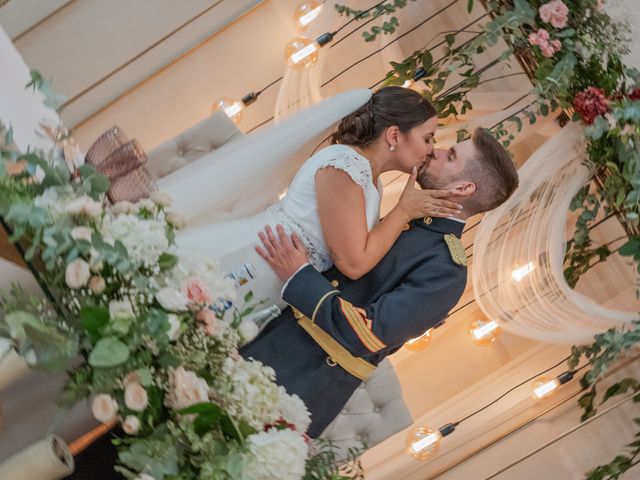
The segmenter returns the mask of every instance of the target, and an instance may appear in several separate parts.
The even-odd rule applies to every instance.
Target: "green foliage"
[[[352,17],[359,20],[366,18],[377,18],[390,15],[398,10],[403,8],[408,4],[407,0],[390,0],[390,3],[385,3],[375,6],[375,8],[367,10],[356,10],[344,5],[335,5],[336,10],[341,16]],[[384,34],[386,35],[394,33],[399,24],[398,19],[393,15],[389,20],[385,20],[381,26],[374,26],[368,31],[364,31],[362,35],[366,42],[371,42],[375,40],[379,34]]]
[[[363,469],[359,459],[360,455],[366,450],[366,446],[362,445],[358,448],[354,447],[348,448],[346,458],[340,458],[337,446],[334,442],[328,439],[319,438],[314,440],[312,454],[307,462],[305,474],[302,480],[362,480],[365,478]]]

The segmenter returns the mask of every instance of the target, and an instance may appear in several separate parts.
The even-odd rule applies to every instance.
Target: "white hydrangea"
[[[118,240],[124,245],[132,262],[138,265],[152,266],[156,264],[161,254],[167,251],[169,244],[166,234],[164,222],[152,219],[144,220],[130,214],[121,214],[116,217],[106,216],[101,228],[101,232],[106,242]]]
[[[224,375],[215,387],[215,394],[231,415],[242,418],[250,425],[257,430],[262,430],[265,425],[274,423],[283,417],[286,422],[294,424],[298,432],[306,432],[310,422],[310,415],[304,404],[299,397],[289,395],[284,388],[275,383],[275,373],[273,369],[259,362],[238,357],[226,359],[223,368]]]
[[[67,186],[65,187],[50,187],[45,189],[43,193],[35,198],[34,201],[35,206],[49,210],[49,211],[54,218],[58,217],[65,212],[65,208],[69,202],[73,199],[73,190]]]
[[[298,480],[302,478],[305,472],[305,464],[308,453],[308,446],[301,434],[288,429],[282,430],[270,429],[269,431],[257,433],[247,437],[250,452],[243,472],[247,478],[255,480],[270,480],[274,479],[287,480]]]

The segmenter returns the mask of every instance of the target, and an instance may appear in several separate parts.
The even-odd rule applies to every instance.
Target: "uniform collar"
[[[411,223],[415,226],[443,234],[453,234],[460,238],[464,229],[465,223],[461,221],[451,219],[436,217],[426,217],[419,219],[414,219]]]

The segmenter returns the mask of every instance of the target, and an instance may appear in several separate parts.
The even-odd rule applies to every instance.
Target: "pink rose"
[[[567,26],[569,9],[561,0],[553,0],[539,7],[539,14],[543,22],[549,23],[556,28],[564,28]]]
[[[197,321],[201,322],[201,326],[209,336],[213,336],[215,334],[217,318],[214,312],[208,309],[202,309],[197,315]]]
[[[65,271],[65,279],[67,286],[73,289],[78,289],[86,285],[89,280],[90,276],[89,264],[85,261],[81,259],[75,259],[68,264]]]
[[[99,295],[105,291],[106,287],[106,283],[104,278],[100,276],[92,276],[89,282],[89,286],[91,290],[94,295]]]
[[[548,32],[544,29],[540,29],[536,32],[532,32],[528,38],[530,44],[533,45],[538,46],[545,57],[551,57],[558,51],[562,49],[562,44],[560,40],[556,39],[550,40],[550,36]]]
[[[115,399],[113,399],[109,394],[97,394],[92,401],[92,413],[97,420],[103,423],[108,423],[115,419],[118,411],[118,405]]]
[[[129,435],[135,435],[139,431],[140,425],[140,421],[136,416],[132,415],[128,415],[122,423],[122,427],[125,433]]]
[[[132,382],[127,384],[124,395],[125,405],[131,410],[140,412],[144,410],[148,404],[148,396],[146,391],[141,385],[137,383]]]
[[[183,284],[182,288],[183,292],[191,303],[199,306],[211,304],[212,299],[208,287],[199,279],[195,277],[189,277]]]
[[[208,402],[208,392],[209,388],[205,380],[199,377],[193,372],[187,371],[182,367],[169,370],[169,385],[167,395],[165,398],[165,403],[169,408],[176,409],[182,409],[199,403]]]

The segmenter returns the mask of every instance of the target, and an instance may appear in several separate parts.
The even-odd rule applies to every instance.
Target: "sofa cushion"
[[[324,431],[322,437],[332,440],[337,444],[344,456],[348,448],[357,447],[364,443],[369,448],[381,442],[411,425],[413,420],[409,411],[403,399],[401,387],[395,372],[389,360],[385,358],[379,365],[370,378],[361,384],[348,401],[342,411]]]
[[[223,112],[214,112],[210,116],[174,137],[164,142],[147,153],[148,160],[146,167],[154,179],[159,179],[229,142],[244,135],[229,118]]]

